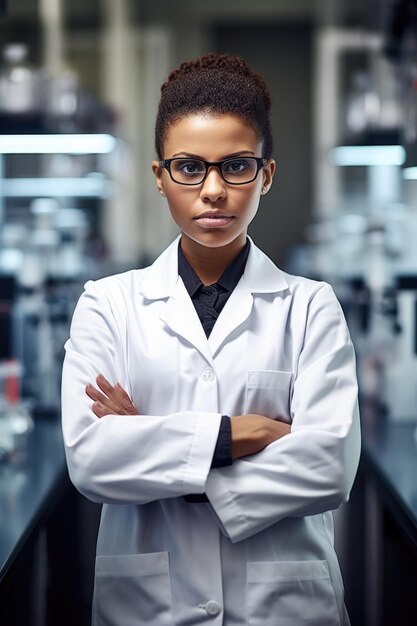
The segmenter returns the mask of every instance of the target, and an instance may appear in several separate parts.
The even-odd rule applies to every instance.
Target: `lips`
[[[212,219],[222,219],[220,218],[229,219],[234,217],[230,215],[223,212],[217,211],[207,211],[203,213],[202,213],[195,218],[193,219],[207,219],[205,218]]]
[[[194,218],[197,223],[202,227],[211,229],[216,228],[222,228],[229,225],[234,219],[234,216],[218,211],[207,211]]]

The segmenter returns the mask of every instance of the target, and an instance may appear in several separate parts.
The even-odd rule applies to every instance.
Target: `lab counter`
[[[362,425],[363,441],[362,460],[369,474],[373,475],[378,484],[378,488],[381,496],[409,541],[411,547],[417,551],[417,422],[395,423],[372,416],[369,420],[363,419]]]
[[[346,601],[353,626],[391,626],[395,624],[417,624],[417,605],[415,593],[417,586],[417,443],[415,437],[415,430],[417,426],[417,413],[415,423],[390,422],[372,407],[362,406],[361,411],[362,427],[362,454],[358,473],[349,503],[345,507],[346,514],[343,525],[343,541],[345,545],[345,557],[342,567],[346,590]]]
[[[27,454],[24,460],[0,466],[0,581],[1,589],[26,543],[48,512],[48,507],[52,505],[59,496],[65,479],[66,471],[65,458],[59,421],[38,420],[35,428],[29,439]]]
[[[38,420],[30,440],[27,459],[21,464],[0,466],[0,623],[9,626],[88,625],[90,618],[95,544],[100,506],[89,502],[77,493],[68,479],[59,420]],[[352,626],[380,626],[396,623],[416,623],[411,618],[417,585],[417,444],[414,437],[415,424],[393,424],[381,418],[374,412],[362,410],[362,429],[363,447],[359,472],[349,504],[345,506],[346,521],[344,527],[350,562],[342,562]]]
[[[60,421],[56,419],[36,419],[35,430],[31,433],[26,457],[18,462],[0,465],[0,623],[9,626],[48,626],[53,624],[82,626],[90,623],[90,600],[92,591],[95,539],[100,508],[80,496],[69,481],[66,465]]]

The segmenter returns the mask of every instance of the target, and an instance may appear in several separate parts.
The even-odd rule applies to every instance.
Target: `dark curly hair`
[[[166,82],[162,85],[155,130],[155,148],[159,159],[163,159],[163,146],[167,136],[169,126],[185,116],[201,112],[217,114],[231,114],[243,119],[257,132],[262,140],[262,157],[271,159],[273,144],[269,115],[271,100],[267,86],[262,76],[251,69],[241,57],[224,54],[209,53],[181,64],[179,68],[171,72]]]

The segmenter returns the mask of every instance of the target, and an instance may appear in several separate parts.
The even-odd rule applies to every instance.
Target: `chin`
[[[204,236],[196,236],[182,231],[182,235],[188,239],[201,246],[208,248],[220,248],[225,247],[232,244],[237,240],[241,238],[244,242],[246,239],[247,233],[238,233],[234,235],[223,233],[217,231],[208,233]]]

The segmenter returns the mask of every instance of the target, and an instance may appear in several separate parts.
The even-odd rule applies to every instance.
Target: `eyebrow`
[[[181,152],[174,154],[171,158],[181,157],[198,159],[199,160],[205,160],[202,156],[191,153],[185,152]],[[252,151],[248,150],[242,150],[235,153],[233,153],[223,157],[220,161],[248,154],[252,155],[256,154]]]

